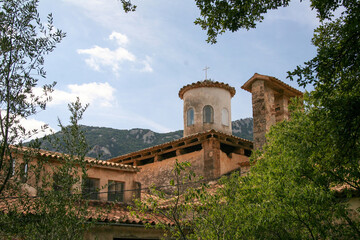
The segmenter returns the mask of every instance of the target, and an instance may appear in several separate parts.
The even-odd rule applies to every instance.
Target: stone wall
[[[203,175],[204,163],[203,158],[204,150],[201,150],[189,153],[166,159],[166,160],[156,162],[149,164],[144,165],[140,167],[142,169],[136,175],[136,181],[141,183],[141,188],[144,189],[150,187],[151,185],[160,186],[165,186],[169,185],[169,181],[174,178],[173,170],[176,161],[181,162],[187,161],[191,163],[191,168],[198,176]]]
[[[241,172],[247,172],[248,170],[248,166],[242,166],[244,165],[248,165],[249,159],[249,157],[245,156],[240,154],[234,153],[227,154],[221,151],[220,152],[220,175],[223,175],[231,172],[239,168],[241,169]]]
[[[206,87],[198,88],[191,89],[185,92],[183,97],[184,103],[183,115],[184,121],[184,137],[189,135],[206,131],[213,129],[228,134],[232,134],[231,121],[231,96],[230,92],[224,89],[220,88]],[[205,105],[209,105],[213,107],[214,113],[214,123],[203,123],[203,109]],[[194,110],[194,124],[190,126],[187,126],[187,111],[191,106]],[[226,125],[222,124],[222,110],[223,108],[227,109],[229,115],[228,118],[228,124]]]
[[[253,116],[254,126],[253,130],[253,134],[254,148],[257,149],[261,148],[265,144],[266,140],[265,137],[265,133],[269,130],[271,125],[275,124],[275,120],[274,97],[274,93],[272,89],[266,87],[265,81],[261,80],[255,80],[252,85],[252,94]]]

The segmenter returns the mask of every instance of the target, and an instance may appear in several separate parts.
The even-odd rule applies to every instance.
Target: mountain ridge
[[[98,127],[81,125],[81,128],[84,132],[84,134],[90,148],[86,156],[107,160],[111,158],[157,145],[172,141],[183,137],[183,130],[179,130],[167,133],[158,133],[149,129],[135,128],[127,130],[125,129],[117,129],[105,127]],[[253,118],[246,118],[232,121],[232,131],[233,135],[242,138],[249,140],[252,140],[253,125]],[[62,151],[53,148],[48,141],[43,139],[41,147],[43,149],[53,151]],[[59,134],[58,131],[55,135]]]

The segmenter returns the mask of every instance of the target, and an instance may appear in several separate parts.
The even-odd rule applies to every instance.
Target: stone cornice
[[[294,97],[296,96],[300,97],[304,94],[302,92],[294,88],[278,79],[274,77],[270,76],[263,75],[256,73],[246,82],[245,82],[241,88],[251,93],[252,92],[251,87],[254,81],[258,80],[262,80],[266,82],[270,85],[276,88],[284,90],[290,97]]]
[[[229,85],[222,82],[215,81],[209,80],[205,80],[203,81],[199,81],[195,83],[189,84],[181,88],[179,92],[179,96],[182,100],[185,92],[191,89],[206,87],[221,88],[222,88],[230,92],[232,98],[235,95],[236,91],[234,87],[232,87]]]

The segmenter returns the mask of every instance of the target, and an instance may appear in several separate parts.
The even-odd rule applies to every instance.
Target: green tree
[[[22,142],[28,139],[40,129],[29,132],[21,125],[21,121],[45,108],[55,83],[45,84],[41,95],[37,95],[34,90],[38,85],[39,80],[46,77],[46,73],[43,67],[45,56],[54,50],[56,45],[65,37],[64,33],[53,26],[53,20],[51,14],[48,15],[46,24],[42,23],[37,10],[39,0],[1,0],[0,19],[0,109],[0,198],[1,202],[0,225],[1,238],[42,239],[81,239],[84,233],[91,225],[88,220],[88,202],[81,200],[81,179],[86,178],[85,153],[88,151],[84,136],[79,127],[78,123],[87,107],[82,107],[79,101],[69,105],[72,116],[70,120],[71,125],[67,127],[58,122],[62,131],[61,140],[52,141],[63,143],[70,154],[59,154],[57,160],[50,157],[43,157],[40,150],[36,148],[40,144],[36,141],[32,148],[22,148]]]
[[[359,165],[360,155],[360,83],[359,79],[360,59],[360,2],[356,0],[339,1],[327,0],[311,0],[311,7],[317,11],[320,24],[315,30],[312,42],[317,49],[317,56],[288,73],[291,80],[297,80],[300,86],[313,85],[315,90],[306,95],[302,104],[296,104],[290,121],[282,122],[271,129],[267,137],[267,144],[262,152],[254,154],[253,159],[256,163],[247,177],[234,175],[221,181],[222,186],[214,196],[205,192],[196,196],[201,204],[196,208],[197,214],[193,223],[195,238],[206,239],[356,239],[360,237],[359,219],[358,210],[351,210],[347,202],[353,191],[359,191],[360,173]],[[216,43],[218,35],[228,31],[248,30],[256,27],[257,23],[262,22],[267,11],[289,6],[290,0],[281,1],[263,0],[258,1],[242,0],[195,0],[202,16],[194,22],[207,31],[208,43]],[[339,187],[347,189],[341,199],[337,196]],[[341,12],[335,15],[335,11]]]
[[[133,215],[145,219],[150,215],[152,219],[156,219],[157,223],[155,227],[165,230],[163,237],[179,239],[189,239],[192,237],[193,227],[193,215],[194,211],[193,202],[198,193],[205,191],[205,185],[201,183],[202,177],[197,177],[193,171],[189,169],[191,165],[189,162],[178,162],[176,159],[172,173],[172,178],[167,186],[154,186],[149,188],[148,192],[143,194],[142,198],[135,201],[135,206],[129,207]],[[151,224],[146,227],[153,227]],[[197,185],[197,189],[193,187]]]
[[[89,163],[84,160],[88,149],[84,134],[78,123],[87,107],[83,107],[78,100],[68,106],[71,113],[70,122],[70,126],[65,126],[59,121],[59,125],[61,129],[60,137],[51,136],[51,141],[55,146],[64,145],[60,148],[66,149],[69,154],[52,153],[41,156],[36,149],[26,148],[24,154],[28,167],[27,171],[28,185],[36,189],[36,194],[35,196],[23,191],[22,185],[16,180],[12,190],[16,190],[16,193],[2,199],[5,203],[6,207],[1,210],[7,213],[0,215],[0,223],[2,227],[0,232],[3,236],[11,239],[14,237],[24,239],[83,239],[85,232],[92,227],[92,221],[89,221],[90,216],[96,219],[97,215],[96,209],[90,207],[89,202],[83,199],[82,190],[82,180],[86,179]],[[54,158],[54,154],[59,157]]]
[[[360,127],[360,84],[359,77],[360,61],[359,57],[360,45],[360,1],[337,1],[313,0],[310,5],[317,10],[320,25],[315,31],[312,43],[317,47],[317,55],[309,61],[289,72],[289,78],[298,81],[300,86],[314,85],[315,90],[305,96],[302,106],[295,108],[290,121],[281,123],[271,129],[267,137],[267,144],[262,152],[253,157],[256,162],[249,176],[240,178],[235,176],[224,182],[224,188],[218,194],[225,199],[226,205],[218,206],[209,200],[212,215],[207,213],[209,219],[217,218],[218,211],[225,212],[224,221],[211,221],[216,223],[234,219],[237,226],[231,228],[215,224],[213,228],[204,221],[198,222],[205,230],[198,235],[207,237],[232,235],[238,238],[267,239],[271,238],[322,239],[326,238],[337,239],[359,239],[359,215],[353,215],[346,202],[351,193],[340,199],[335,197],[337,188],[347,188],[351,191],[359,191],[360,170],[358,166],[360,158]],[[195,22],[208,32],[208,42],[216,43],[216,37],[228,30],[233,31],[255,28],[257,23],[262,21],[265,13],[269,10],[287,6],[290,1],[233,1],[197,0],[197,4],[200,9],[202,17]],[[342,11],[338,18],[333,15],[336,10]]]
[[[38,0],[2,0],[0,14],[0,82],[0,148],[0,193],[4,190],[14,170],[13,168],[15,160],[10,147],[12,145],[20,145],[22,141],[32,136],[36,132],[28,132],[21,125],[20,120],[28,117],[34,114],[40,109],[44,109],[49,98],[49,94],[56,83],[47,84],[43,86],[43,96],[36,96],[33,91],[38,84],[39,78],[45,78],[46,73],[43,68],[44,60],[44,56],[54,50],[57,43],[59,43],[65,35],[63,32],[54,28],[51,13],[48,17],[48,21],[46,26],[42,24],[37,10]]]
[[[233,175],[229,178],[222,179],[221,187],[215,195],[206,194],[199,199],[204,205],[204,209],[197,212],[199,217],[195,221],[197,236],[203,239],[358,239],[360,235],[360,219],[357,211],[349,209],[348,200],[351,195],[338,196],[339,186],[344,186],[345,182],[333,179],[332,174],[328,174],[329,166],[321,163],[333,160],[332,147],[329,143],[328,135],[323,133],[327,127],[322,120],[316,121],[312,120],[313,110],[299,107],[293,112],[291,121],[285,121],[273,126],[267,136],[268,145],[264,146],[263,152],[258,152],[252,157],[256,162],[247,176]],[[321,152],[327,148],[327,153]],[[338,167],[333,165],[331,169]],[[351,180],[346,180],[351,184]]]

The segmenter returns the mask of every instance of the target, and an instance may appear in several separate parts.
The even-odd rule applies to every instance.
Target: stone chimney
[[[303,93],[281,81],[273,77],[255,73],[241,88],[252,93],[253,122],[253,133],[254,149],[261,149],[266,142],[265,135],[272,125],[283,120],[287,120],[289,117],[288,105],[291,98],[296,97],[301,97]]]
[[[194,134],[204,132],[213,129],[217,131],[232,135],[231,118],[231,99],[235,94],[235,89],[227,84],[219,82],[215,82],[210,80],[206,80],[187,85],[180,89],[179,96],[184,102],[183,116],[184,118],[184,137]]]

